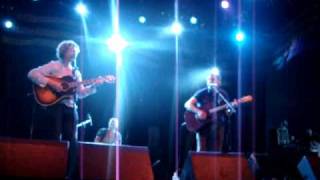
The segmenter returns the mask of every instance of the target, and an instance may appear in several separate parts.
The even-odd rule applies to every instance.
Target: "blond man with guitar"
[[[69,162],[67,177],[69,177],[74,173],[76,136],[76,126],[78,119],[77,107],[76,102],[77,98],[83,98],[96,92],[96,86],[101,84],[104,82],[111,82],[114,77],[109,75],[106,79],[101,77],[90,81],[83,81],[82,76],[76,65],[76,59],[80,51],[78,44],[71,40],[65,40],[60,42],[56,49],[56,55],[58,59],[33,69],[28,74],[28,78],[34,83],[33,90],[36,102],[40,105],[38,109],[38,113],[39,117],[35,117],[33,134],[33,138],[40,139],[63,140],[70,141]]]

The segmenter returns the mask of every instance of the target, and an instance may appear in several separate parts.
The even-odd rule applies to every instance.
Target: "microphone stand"
[[[230,118],[231,114],[236,112],[236,111],[232,104],[227,100],[223,94],[219,91],[217,86],[213,84],[214,85],[211,85],[212,88],[225,103],[226,104],[228,109],[227,110],[227,121],[226,136],[224,140],[222,147],[222,151],[227,151],[225,152],[231,151],[232,147],[231,146],[231,129],[230,131],[231,126],[231,122]],[[227,149],[224,149],[225,148]]]
[[[236,111],[232,104],[226,99],[222,93],[218,90],[216,86],[213,85],[212,88],[219,96],[225,103],[226,104],[228,109],[230,109],[231,113],[235,113]]]
[[[77,135],[76,135],[79,140],[79,130],[80,127],[84,127],[85,128],[88,123],[91,127],[93,123],[92,124],[92,119],[90,114],[87,114],[87,120],[83,121],[84,122],[79,123],[76,125],[76,129]],[[81,139],[83,142],[84,137],[85,129],[81,129],[81,135],[80,139],[81,137],[80,141]]]
[[[77,124],[76,127],[78,128],[83,126],[86,127],[86,124],[90,124],[91,127],[92,125],[92,119],[90,114],[87,114],[87,120],[86,120],[82,122]]]

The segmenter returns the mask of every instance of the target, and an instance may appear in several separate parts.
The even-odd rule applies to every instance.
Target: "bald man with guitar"
[[[211,73],[207,79],[207,87],[199,90],[185,103],[186,113],[185,111],[184,117],[186,124],[188,130],[196,133],[197,151],[222,151],[224,141],[225,133],[225,128],[227,124],[227,120],[228,116],[234,112],[234,107],[241,103],[249,102],[253,100],[251,96],[246,96],[242,98],[229,103],[228,98],[226,91],[221,88],[221,77],[219,74]]]

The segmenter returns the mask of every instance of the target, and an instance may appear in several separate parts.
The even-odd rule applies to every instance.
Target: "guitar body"
[[[196,114],[190,111],[186,111],[184,114],[184,121],[185,119],[187,129],[191,132],[196,132],[204,126],[209,123],[213,121],[209,120],[200,120],[196,118]]]
[[[63,92],[58,92],[54,91],[51,87],[48,86],[42,87],[39,86],[34,84],[33,87],[33,91],[36,102],[42,106],[44,106],[44,107],[53,105],[61,101],[61,100],[71,96],[75,93],[75,89],[69,89],[68,83],[73,82],[74,82],[73,78],[70,76],[66,76],[61,78],[51,77],[46,77],[48,78],[62,84],[62,86],[64,90]]]
[[[184,117],[186,124],[187,129],[191,132],[196,132],[201,129],[201,128],[209,123],[214,122],[212,121],[216,121],[215,120],[209,112],[209,111],[212,107],[212,103],[210,102],[205,102],[201,107],[197,107],[199,108],[207,113],[207,118],[205,119],[198,119],[197,114],[191,111],[187,111],[184,113]]]

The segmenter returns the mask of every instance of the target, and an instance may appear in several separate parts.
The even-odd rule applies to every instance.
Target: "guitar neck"
[[[80,82],[78,82],[78,85],[85,85],[94,84],[97,79],[97,78],[94,79],[84,80]]]
[[[209,111],[210,114],[215,113],[219,111],[221,111],[225,109],[227,109],[228,106],[225,104],[224,105],[218,106],[211,109]]]
[[[103,83],[113,83],[115,81],[115,77],[111,75],[106,75],[108,76],[101,77],[101,76],[97,78],[86,80],[80,81],[82,82],[72,82],[75,84],[71,85],[76,87],[80,85],[89,85],[94,84],[98,81],[102,82]]]
[[[253,96],[246,96],[242,98],[237,100],[237,102],[231,102],[232,107],[233,106],[236,106],[240,104],[241,103],[251,102],[253,98],[251,97]],[[224,110],[228,108],[228,105],[226,104],[219,106],[213,108],[208,111],[210,114],[215,113],[219,111]]]
[[[72,82],[71,81],[70,86],[75,87],[77,87],[81,85],[87,86],[86,85],[94,84],[97,79],[97,78],[94,79],[84,80],[80,82]]]
[[[219,111],[227,109],[228,105],[227,107],[227,104],[223,104],[225,105],[218,106],[211,109],[209,111],[210,114],[215,113]],[[234,103],[230,103],[233,105],[234,105]]]

